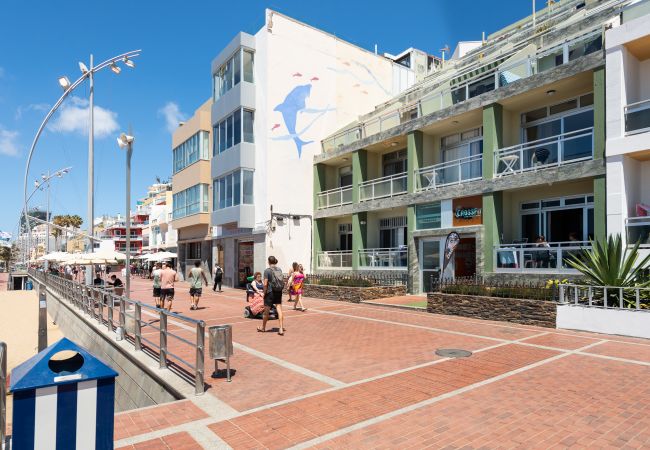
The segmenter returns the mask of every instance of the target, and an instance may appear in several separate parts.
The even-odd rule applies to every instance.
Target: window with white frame
[[[390,248],[403,247],[406,245],[407,227],[407,220],[406,216],[402,216],[398,217],[380,219],[379,229],[380,237],[379,235],[380,248]]]
[[[446,163],[462,160],[459,164],[460,168],[457,166],[451,166],[444,169],[441,173],[439,182],[459,181],[472,179],[480,177],[482,173],[482,162],[480,156],[483,152],[483,145],[482,126],[444,137],[441,140],[442,161]],[[460,179],[458,179],[459,171],[460,170]]]
[[[534,243],[539,236],[543,236],[547,242],[575,242],[587,241],[594,237],[594,196],[591,194],[546,199],[522,202],[520,206],[520,240],[524,243]]]
[[[237,110],[217,123],[213,128],[213,156],[243,142],[254,143],[253,123],[254,121],[254,111],[242,108]]]
[[[173,150],[173,172],[176,173],[181,170],[199,160],[209,160],[209,131],[199,131],[175,148]]]
[[[338,225],[339,243],[339,250],[344,251],[352,251],[352,240],[353,236],[352,229],[352,223],[346,223]]]
[[[235,86],[240,83],[243,74],[243,80],[250,83],[254,83],[254,53],[252,50],[240,48],[219,68],[213,76],[213,93],[214,101],[216,101],[223,95]]]
[[[198,184],[173,195],[173,218],[176,219],[195,214],[208,212],[209,202],[209,184]]]
[[[253,170],[242,169],[213,180],[213,209],[218,210],[242,204],[253,204]]]
[[[538,163],[549,164],[565,161],[592,157],[593,151],[593,127],[594,123],[593,100],[593,92],[580,96],[524,113],[521,117],[522,129],[522,142],[530,143],[540,141],[539,148],[535,148],[535,158]],[[552,141],[548,139],[556,136],[564,138]],[[528,164],[529,160],[523,163]]]

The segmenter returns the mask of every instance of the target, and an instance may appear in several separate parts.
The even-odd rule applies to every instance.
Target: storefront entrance
[[[442,265],[442,254],[441,249],[444,244],[444,239],[438,238],[430,238],[426,239],[421,239],[419,242],[420,279],[420,292],[431,292],[432,276],[439,276]]]
[[[254,251],[253,242],[238,242],[237,265],[238,270],[237,279],[237,285],[244,288],[247,283],[247,277],[251,276],[253,275],[254,255]]]
[[[461,237],[460,242],[456,248],[454,258],[454,273],[455,277],[473,277],[476,273],[476,239],[473,237]]]

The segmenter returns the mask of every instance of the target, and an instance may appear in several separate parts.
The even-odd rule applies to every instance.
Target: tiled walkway
[[[190,312],[186,285],[179,284],[175,311],[204,320],[210,325],[232,323],[236,351],[231,364],[236,371],[232,383],[208,378],[209,388],[204,396],[116,415],[116,448],[153,449],[227,448],[519,448],[650,448],[650,341],[437,315],[365,304],[358,305],[306,298],[307,312],[287,311],[286,334],[282,337],[275,332],[259,333],[255,329],[262,322],[241,317],[245,301],[242,291],[228,290],[220,295],[207,291],[199,310]],[[438,348],[458,348],[474,352],[469,358],[449,359],[435,355]],[[134,297],[151,303],[147,280],[133,282]],[[216,399],[231,407],[227,412],[205,406]],[[193,334],[169,322],[189,338]]]

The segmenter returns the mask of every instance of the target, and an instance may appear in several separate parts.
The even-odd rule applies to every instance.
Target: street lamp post
[[[126,297],[129,298],[130,294],[130,257],[131,249],[130,242],[131,225],[130,206],[131,200],[130,196],[131,192],[131,159],[134,139],[131,128],[129,128],[129,134],[122,133],[117,139],[118,145],[121,149],[126,149],[126,181],[125,204],[126,228],[126,256],[125,279],[125,285]]]
[[[88,153],[89,158],[88,165],[88,214],[89,224],[88,243],[89,251],[92,252],[93,248],[92,239],[93,235],[94,195],[94,74],[108,67],[116,74],[120,74],[121,68],[116,64],[120,62],[131,68],[136,67],[131,58],[139,56],[141,50],[134,50],[113,57],[95,66],[92,54],[90,58],[90,68],[80,61],[79,65],[82,75],[73,83],[65,76],[59,77],[58,81],[64,92],[47,114],[37,131],[28,154],[24,178],[24,199],[23,212],[27,225],[28,217],[28,207],[27,184],[31,162],[36,145],[47,123],[67,97],[72,92],[88,78],[90,81],[89,114],[89,146]],[[31,229],[28,225],[28,243],[31,242]],[[92,282],[92,273],[88,270],[87,281]]]
[[[46,189],[46,218],[47,222],[46,227],[45,255],[49,253],[50,224],[51,220],[50,213],[50,195],[51,179],[56,177],[61,178],[71,170],[71,167],[67,167],[56,171],[52,174],[48,169],[47,175],[42,173],[40,182],[37,178],[34,183],[35,189],[33,193],[28,197],[27,202],[36,191]],[[48,262],[46,260],[46,268],[49,266]],[[26,221],[29,230],[29,223]]]

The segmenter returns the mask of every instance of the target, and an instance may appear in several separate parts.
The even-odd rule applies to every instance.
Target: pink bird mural
[[[367,94],[369,93],[365,90],[361,91],[363,94]]]
[[[310,81],[319,81],[319,78],[315,76],[311,78]]]
[[[352,86],[355,88],[357,88],[361,86],[359,85],[361,84],[357,83]]]
[[[273,131],[281,126],[280,124],[276,123],[276,125],[275,123],[271,129],[271,131]]]
[[[294,73],[292,76],[295,77],[302,77],[302,74],[299,72]]]

